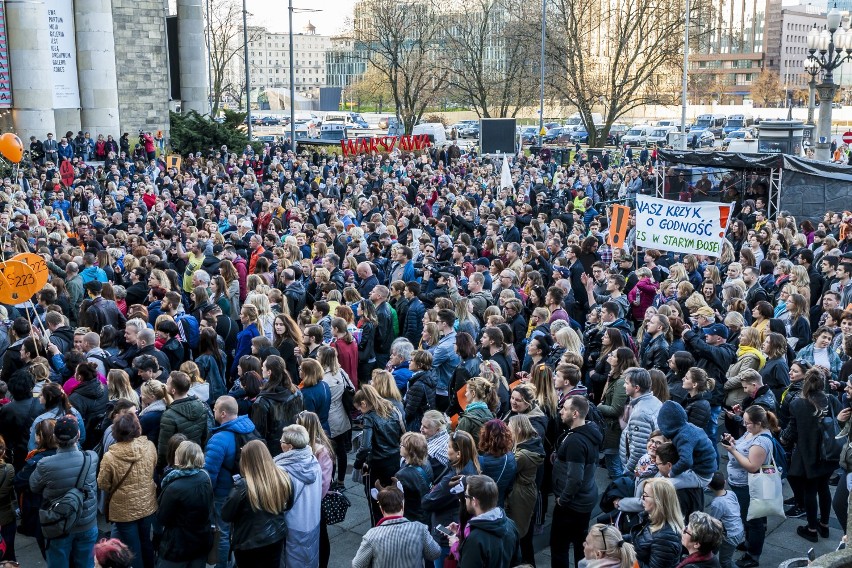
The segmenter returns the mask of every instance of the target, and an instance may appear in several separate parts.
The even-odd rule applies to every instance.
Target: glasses
[[[475,497],[470,495],[466,493],[465,492],[464,497],[467,500],[474,499]]]
[[[743,425],[746,427],[752,426],[754,424],[753,422],[749,422],[743,421]]]
[[[653,497],[644,492],[643,492],[640,497],[640,501],[641,499],[643,501],[652,499]]]
[[[683,533],[692,536],[691,530],[689,529],[689,525],[688,525],[683,529]]]

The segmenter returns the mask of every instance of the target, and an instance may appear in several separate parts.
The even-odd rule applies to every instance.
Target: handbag
[[[347,374],[341,368],[341,372],[344,379],[344,390],[341,399],[341,403],[348,416],[354,408],[354,403],[355,389]]]
[[[762,518],[773,515],[784,517],[784,503],[781,475],[775,463],[774,455],[769,464],[762,464],[758,472],[748,474],[749,497],[750,497],[747,520]]]
[[[327,525],[332,525],[337,524],[345,520],[346,514],[351,504],[348,498],[341,492],[330,490],[326,494],[321,501],[321,514]]]
[[[215,523],[211,525],[212,539],[211,545],[206,558],[206,563],[210,565],[215,565],[219,563],[219,546],[222,536],[219,528]]]
[[[108,522],[111,522],[110,517],[110,505],[112,497],[124,483],[136,462],[132,462],[127,470],[118,483],[111,492],[107,493],[104,501],[103,510],[104,515]]]

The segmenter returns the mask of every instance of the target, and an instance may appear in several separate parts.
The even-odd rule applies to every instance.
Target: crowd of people
[[[549,514],[552,567],[759,567],[768,522],[750,500],[749,474],[780,469],[792,490],[785,515],[805,519],[796,532],[806,542],[830,538],[829,514],[846,526],[852,453],[824,451],[823,430],[850,424],[852,332],[852,213],[827,211],[820,222],[766,216],[766,182],[755,176],[723,188],[739,200],[720,257],[636,249],[633,222],[624,248],[609,246],[606,199],[649,191],[654,172],[629,161],[587,160],[557,166],[546,155],[514,159],[511,187],[500,187],[500,164],[468,152],[350,156],[295,153],[286,145],[234,153],[225,148],[185,157],[181,170],[169,169],[150,152],[132,156],[121,148],[79,156],[43,151],[0,191],[0,238],[5,256],[34,251],[46,260],[50,282],[28,302],[0,306],[0,441],[4,481],[0,482],[0,530],[7,560],[15,560],[16,532],[36,540],[49,566],[93,566],[96,547],[132,567],[327,566],[331,555],[347,555],[355,566],[535,566],[534,541]],[[328,524],[338,521],[350,471],[370,502],[371,525],[357,552],[328,541]],[[60,180],[59,165],[65,159],[75,167],[71,186]],[[98,520],[110,523],[112,540],[101,542]]]

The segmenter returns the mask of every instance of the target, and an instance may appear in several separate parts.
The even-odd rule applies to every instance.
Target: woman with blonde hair
[[[141,407],[139,395],[131,387],[129,376],[124,370],[118,369],[111,369],[107,375],[107,388],[110,401],[115,401],[123,398],[133,402],[137,409]]]
[[[256,306],[258,314],[257,320],[258,324],[258,328],[270,341],[274,341],[274,324],[275,316],[272,312],[269,299],[267,295],[259,293],[252,293],[247,296],[246,300],[246,304]]]
[[[186,440],[180,443],[175,452],[173,469],[163,477],[158,503],[157,517],[164,530],[160,541],[159,556],[161,564],[174,566],[197,567],[204,566],[213,536],[211,528],[216,522],[213,491],[209,476],[204,470],[204,454],[200,446],[194,442]]]
[[[139,418],[142,429],[142,433],[150,440],[156,444],[159,440],[160,421],[163,414],[166,409],[172,402],[172,398],[166,389],[165,384],[158,380],[152,379],[143,383],[140,389],[140,401],[142,404],[142,408],[139,414]]]
[[[595,524],[589,530],[583,543],[584,559],[580,561],[580,567],[585,568],[634,568],[636,560],[636,554],[633,545],[625,541],[621,533],[616,526],[605,524]]]
[[[423,350],[427,350],[436,347],[440,339],[440,332],[437,323],[431,321],[424,324],[419,348]]]
[[[151,288],[157,287],[165,289],[167,291],[171,291],[172,289],[170,281],[164,271],[160,269],[155,269],[151,271],[148,280],[148,287]]]
[[[210,396],[210,386],[202,376],[198,365],[192,361],[186,361],[179,366],[179,371],[186,373],[190,379],[190,388],[189,393],[195,396],[203,402],[208,403]]]
[[[226,287],[226,296],[230,304],[230,313],[228,314],[234,321],[238,320],[241,304],[241,290],[238,272],[233,263],[229,260],[225,259],[220,262],[219,269],[220,274],[224,280]]]
[[[304,359],[299,368],[299,375],[301,382],[299,387],[302,391],[304,410],[316,413],[325,432],[329,434],[329,415],[331,400],[331,395],[329,387],[323,380],[324,370],[320,363],[314,359]]]
[[[319,463],[322,475],[321,482],[322,489],[321,494],[321,499],[326,496],[334,480],[334,451],[333,444],[329,439],[318,415],[306,409],[298,414],[296,424],[303,427],[308,433],[308,445]],[[327,566],[330,555],[330,545],[327,524],[325,518],[321,514],[320,519],[319,554],[320,558],[319,566]]]
[[[479,375],[490,382],[495,393],[494,401],[498,407],[493,408],[491,399],[488,401],[489,407],[496,416],[503,416],[509,409],[510,389],[506,378],[503,374],[502,367],[496,361],[488,360],[479,364]]]
[[[260,566],[278,566],[287,532],[286,513],[291,496],[292,486],[289,475],[281,468],[277,467],[263,441],[253,439],[242,448],[239,470],[241,476],[221,510],[221,518],[232,525],[231,540],[237,567],[242,568],[256,568]]]
[[[404,415],[403,397],[397,386],[392,374],[388,371],[381,369],[374,369],[371,378],[371,384],[382,397],[390,402]]]
[[[644,512],[640,515],[640,523],[631,530],[632,540],[636,554],[636,558],[640,566],[651,568],[668,568],[677,565],[681,552],[681,534],[684,528],[684,523],[675,488],[667,478],[653,478],[647,479],[642,489],[641,500]]]
[[[391,479],[398,470],[400,461],[399,442],[404,431],[403,417],[395,406],[385,399],[370,384],[365,384],[354,394],[354,407],[362,412],[363,418],[363,427],[360,447],[356,455],[353,467],[365,473],[364,479],[366,496],[371,502],[370,491],[377,480],[383,487],[391,483]],[[376,504],[372,501],[371,512],[372,523],[374,527],[382,516]]]
[[[348,388],[354,390],[354,386],[339,364],[336,350],[329,346],[321,346],[317,354],[318,360],[324,370],[323,382],[329,386],[331,400],[329,410],[329,433],[334,444],[335,454],[337,462],[337,484],[342,485],[345,480],[347,465],[347,453],[351,447],[351,427],[349,412],[353,409],[345,408],[343,404],[343,393]]]
[[[728,369],[724,386],[726,393],[725,407],[730,408],[741,403],[746,397],[741,380],[742,373],[747,369],[752,369],[759,372],[766,363],[766,355],[761,351],[762,343],[759,329],[751,327],[746,327],[741,330],[739,346],[737,353],[737,359]]]

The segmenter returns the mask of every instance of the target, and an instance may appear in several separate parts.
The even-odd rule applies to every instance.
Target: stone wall
[[[163,0],[113,0],[113,14],[119,106],[122,132],[130,132],[132,142],[140,129],[153,132],[161,129],[168,138],[169,120],[169,77],[167,45],[165,23],[165,4]]]

